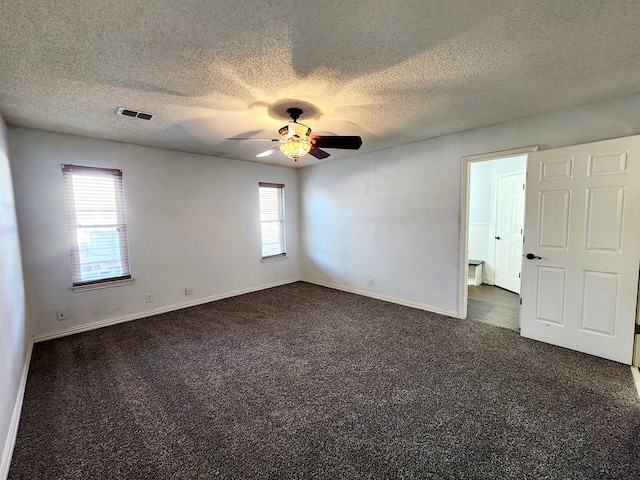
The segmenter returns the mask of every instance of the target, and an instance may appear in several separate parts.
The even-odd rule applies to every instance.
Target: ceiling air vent
[[[140,112],[122,107],[119,107],[116,114],[121,115],[128,116],[152,121],[155,120],[155,116],[152,114]]]

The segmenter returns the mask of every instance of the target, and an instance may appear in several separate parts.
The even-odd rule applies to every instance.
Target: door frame
[[[467,285],[468,267],[468,235],[469,201],[470,175],[471,164],[482,161],[493,160],[501,158],[528,154],[539,150],[539,145],[532,146],[481,154],[466,156],[462,157],[462,166],[461,207],[460,231],[459,278],[459,289],[458,310],[462,319],[467,318],[468,289]]]

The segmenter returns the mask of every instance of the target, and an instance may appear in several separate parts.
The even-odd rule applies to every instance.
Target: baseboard
[[[299,278],[268,284],[264,284],[259,286],[198,298],[190,301],[178,303],[134,313],[97,321],[52,332],[38,334],[33,337],[34,342],[40,342],[84,332],[151,316],[169,312],[203,304],[219,300],[262,290],[300,281]]]
[[[431,305],[414,302],[403,299],[356,288],[305,278],[297,278],[258,286],[195,299],[191,301],[183,302],[102,320],[72,327],[61,330],[34,335],[33,342],[40,342],[84,332],[126,322],[168,312],[253,292],[301,281],[378,299],[456,318],[462,318],[459,311],[447,310]]]
[[[30,340],[28,345],[19,387],[7,436],[2,454],[2,459],[0,465],[0,479],[5,480],[8,476],[10,464],[16,440],[23,402],[28,374],[34,342]]]
[[[317,280],[306,278],[300,279],[305,282],[347,292],[369,297],[402,305],[427,311],[443,315],[460,319],[462,318],[460,312],[456,311],[443,309],[432,305],[425,304],[414,302],[399,298],[364,290]]]
[[[636,366],[631,366],[631,371],[639,397],[640,399],[640,371],[638,367]]]

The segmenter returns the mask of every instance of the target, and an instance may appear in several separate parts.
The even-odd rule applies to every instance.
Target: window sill
[[[109,282],[98,283],[94,284],[78,286],[71,287],[71,290],[75,292],[81,292],[101,289],[133,284],[135,279],[127,279],[125,280],[117,280]]]
[[[261,263],[269,263],[282,261],[287,260],[288,257],[285,255],[281,255],[283,256],[277,256],[265,258],[261,259]]]

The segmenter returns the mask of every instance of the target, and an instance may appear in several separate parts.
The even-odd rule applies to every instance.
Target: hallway
[[[467,318],[473,320],[491,324],[497,326],[514,330],[519,332],[519,295],[501,288],[486,284],[478,286],[468,286],[468,301]]]

